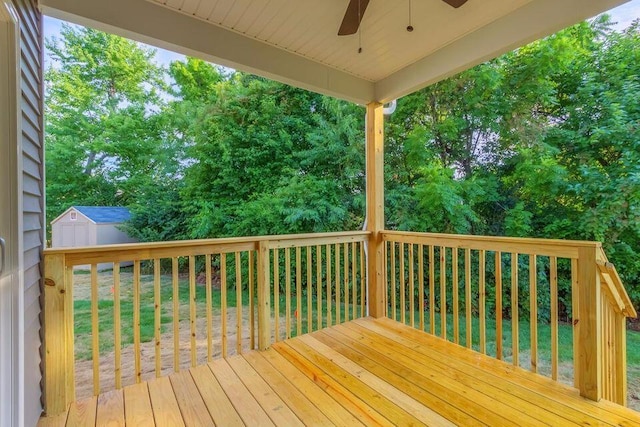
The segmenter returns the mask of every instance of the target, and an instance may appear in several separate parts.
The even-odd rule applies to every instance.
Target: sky
[[[614,22],[617,22],[615,28],[619,30],[626,28],[636,19],[640,19],[640,0],[632,0],[623,5],[606,12],[612,16]],[[50,38],[58,35],[63,21],[52,18],[45,15],[44,24],[44,34],[45,38]],[[184,59],[183,55],[163,49],[157,48],[156,61],[161,65],[168,66],[171,61],[180,60]],[[45,62],[49,61],[45,54]]]

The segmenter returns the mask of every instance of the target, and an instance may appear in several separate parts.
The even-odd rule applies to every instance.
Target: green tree
[[[163,87],[162,70],[152,63],[154,51],[122,38],[91,29],[67,25],[63,25],[60,38],[45,41],[52,63],[45,74],[46,90],[46,127],[47,217],[52,219],[73,204],[100,205],[126,205],[136,198],[137,192],[166,172],[164,157],[156,155],[165,149],[161,117],[156,114],[161,104],[158,89]]]

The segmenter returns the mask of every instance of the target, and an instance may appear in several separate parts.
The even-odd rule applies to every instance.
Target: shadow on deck
[[[72,404],[67,413],[56,417],[41,419],[40,426],[113,425],[148,426],[317,425],[475,425],[513,426],[536,425],[609,425],[640,426],[640,413],[606,401],[594,402],[582,398],[575,389],[413,329],[388,319],[365,318],[274,344],[268,351],[256,351],[211,363],[155,380],[131,386]]]

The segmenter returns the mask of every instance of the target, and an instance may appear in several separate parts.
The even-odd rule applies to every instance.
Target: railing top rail
[[[637,313],[614,265],[608,261],[604,250],[600,249],[598,252],[597,260],[598,268],[602,276],[604,284],[612,299],[616,304],[620,312],[627,317],[633,318],[637,318]]]
[[[289,247],[313,245],[330,242],[356,241],[363,240],[371,233],[367,231],[350,231],[346,232],[316,233],[223,238],[162,242],[135,243],[81,247],[49,248],[44,250],[44,255],[64,255],[67,265],[78,265],[108,262],[143,260],[158,258],[168,258],[176,256],[201,255],[201,254],[256,250],[261,242],[269,242],[269,247]]]
[[[464,249],[489,250],[515,253],[576,259],[580,248],[590,248],[597,249],[601,247],[600,242],[562,240],[492,236],[479,236],[399,231],[385,230],[382,234],[383,240],[407,243],[415,243]]]

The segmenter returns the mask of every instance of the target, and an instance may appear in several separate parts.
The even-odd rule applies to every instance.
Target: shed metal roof
[[[75,209],[96,223],[122,223],[130,219],[131,214],[128,208],[124,207],[91,206],[73,206],[72,209]]]

